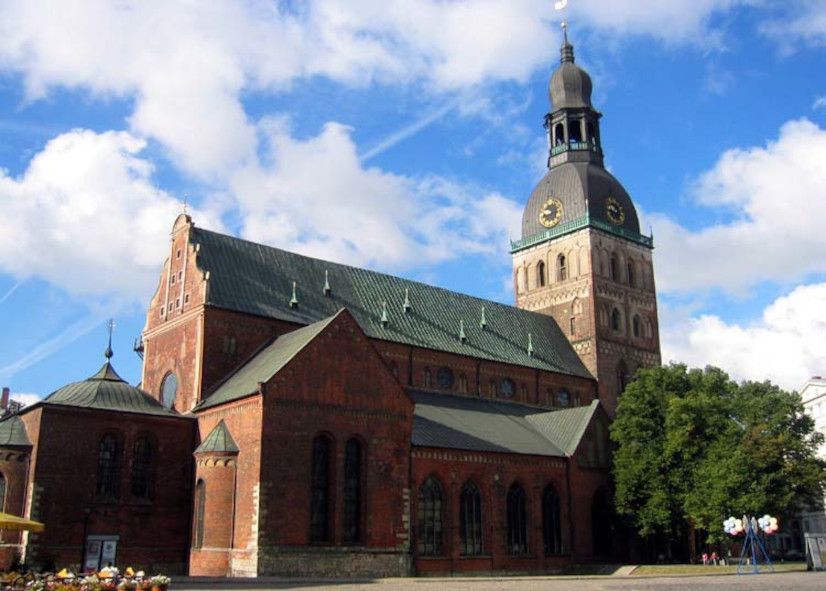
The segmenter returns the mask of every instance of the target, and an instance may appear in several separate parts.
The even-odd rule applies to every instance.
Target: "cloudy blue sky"
[[[288,1],[94,0],[66,2],[4,0],[0,5],[0,382],[26,401],[93,373],[102,361],[107,317],[116,318],[115,366],[131,382],[139,380],[140,360],[131,350],[167,249],[169,229],[186,196],[196,224],[311,255],[387,271],[499,301],[512,302],[508,237],[518,235],[522,206],[544,170],[545,142],[540,122],[548,109],[547,80],[558,61],[559,19],[551,0],[298,0]],[[826,2],[822,0],[571,0],[568,17],[578,60],[593,76],[608,166],[629,190],[655,240],[663,358],[721,366],[740,379],[770,379],[792,389],[812,375],[826,373]]]

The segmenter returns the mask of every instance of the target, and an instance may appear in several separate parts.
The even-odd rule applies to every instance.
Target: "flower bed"
[[[122,574],[115,568],[104,568],[101,572],[83,576],[77,576],[65,569],[57,573],[29,573],[22,575],[15,573],[10,573],[0,578],[0,583],[3,589],[18,589],[26,591],[166,591],[171,582],[170,577],[163,575],[148,576],[142,571],[134,572],[130,567]]]

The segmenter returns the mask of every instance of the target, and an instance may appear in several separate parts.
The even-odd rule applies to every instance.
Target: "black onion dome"
[[[177,414],[165,407],[147,393],[125,382],[117,373],[107,360],[98,372],[86,380],[69,384],[55,391],[43,400],[43,404],[52,404],[147,414],[166,415],[172,415]]]
[[[587,72],[576,65],[574,59],[573,46],[566,41],[561,50],[561,65],[553,74],[550,80],[549,89],[550,100],[554,111],[566,108],[591,108],[592,81]]]
[[[616,178],[599,165],[588,162],[570,162],[551,168],[534,189],[524,210],[522,224],[522,239],[532,236],[548,229],[539,222],[540,212],[548,199],[555,198],[562,203],[562,216],[557,226],[583,219],[587,213],[591,220],[598,220],[634,233],[639,233],[639,222],[635,208],[628,193]],[[625,214],[622,224],[616,224],[608,218],[606,210],[609,196],[617,201]]]

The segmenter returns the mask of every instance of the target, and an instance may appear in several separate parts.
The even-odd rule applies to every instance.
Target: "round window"
[[[499,387],[499,396],[505,398],[510,398],[514,396],[515,392],[515,383],[511,379],[507,378],[501,381]]]
[[[445,389],[449,389],[453,387],[454,381],[454,376],[453,372],[450,368],[446,367],[442,367],[438,369],[436,379],[437,377],[437,383],[439,387]]]
[[[172,408],[176,397],[178,385],[176,375],[173,373],[169,373],[163,380],[161,388],[161,403],[167,408]]]

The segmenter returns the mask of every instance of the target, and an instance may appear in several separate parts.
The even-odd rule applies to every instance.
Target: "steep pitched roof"
[[[12,415],[0,421],[0,446],[32,446],[26,432],[25,425],[18,415]]]
[[[574,453],[593,414],[600,404],[596,400],[589,406],[550,411],[515,403],[479,398],[439,394],[414,390],[408,390],[415,404],[412,444],[417,446],[562,457],[570,456]]]
[[[393,276],[312,258],[194,227],[190,237],[198,246],[197,265],[209,275],[207,305],[303,324],[310,324],[330,316],[343,307],[349,309],[367,337],[577,376],[592,378],[560,329],[551,317]],[[296,285],[297,305],[291,306],[294,281]],[[407,294],[411,308],[405,312],[404,303]],[[460,324],[466,336],[464,340],[459,339]],[[480,326],[483,306],[486,326]],[[528,353],[529,333],[533,352]],[[325,278],[331,290],[325,294]],[[381,321],[385,309],[387,322]]]
[[[268,346],[263,349],[224,382],[219,385],[217,389],[197,406],[194,410],[202,410],[245,397],[258,391],[258,384],[266,382],[276,374],[308,344],[320,334],[342,311],[331,317],[280,336]]]
[[[196,449],[194,453],[207,453],[211,452],[218,453],[238,453],[239,449],[231,435],[223,419],[222,419],[212,430],[200,445]]]
[[[57,390],[31,408],[40,404],[70,406],[116,411],[166,416],[181,416],[166,407],[145,392],[129,384],[122,379],[107,360],[97,373],[85,380],[69,384]]]

